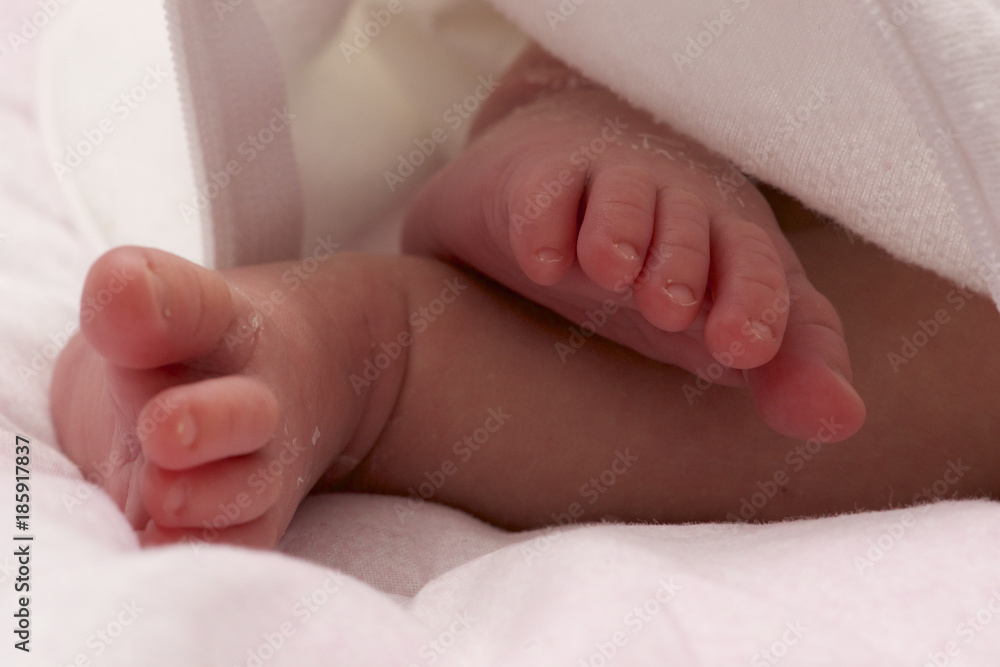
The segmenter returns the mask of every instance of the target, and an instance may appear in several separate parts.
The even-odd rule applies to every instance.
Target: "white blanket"
[[[400,514],[401,499],[358,496],[320,496],[304,505],[275,555],[207,545],[140,551],[125,520],[105,496],[86,482],[56,448],[46,399],[52,359],[78,317],[77,300],[85,269],[112,237],[134,233],[112,220],[111,211],[139,213],[153,177],[114,181],[93,172],[90,185],[79,183],[88,170],[124,174],[148,161],[113,166],[111,139],[81,170],[75,185],[60,183],[50,167],[77,140],[157,63],[137,57],[121,82],[97,94],[82,81],[76,97],[95,97],[89,118],[56,123],[54,110],[73,115],[58,96],[71,94],[72,68],[58,53],[83,54],[64,43],[51,45],[43,74],[65,78],[41,81],[50,154],[42,150],[32,71],[39,43],[73,24],[115,26],[110,14],[89,15],[95,4],[41,3],[62,16],[63,26],[47,25],[42,38],[11,42],[43,9],[30,0],[9,0],[0,10],[0,220],[0,289],[5,298],[0,313],[0,480],[4,547],[0,562],[0,615],[14,628],[16,570],[13,490],[15,436],[31,440],[30,655],[13,648],[18,638],[7,629],[0,664],[27,665],[466,665],[995,665],[1000,646],[1000,506],[968,502],[770,525],[627,526],[601,525],[514,535],[498,531],[457,512],[428,504]],[[139,134],[141,124],[171,128],[152,99],[114,129]],[[934,493],[948,496],[947,471],[927,483]],[[162,212],[164,196],[146,201],[147,215],[173,219]],[[154,31],[135,41],[155,53]],[[177,188],[168,158],[162,179]],[[399,144],[386,149],[390,164]],[[183,246],[193,256],[203,249]]]
[[[1000,12],[996,0],[908,0],[900,5],[886,0],[802,4],[795,1],[714,0],[708,3],[651,0],[627,7],[587,0],[494,0],[523,30],[566,61],[729,158],[744,171],[776,185],[902,259],[929,268],[957,282],[1000,298],[1000,68]],[[209,51],[228,66],[180,67],[200,152],[195,161],[206,173],[221,169],[235,141],[262,128],[282,101],[313,119],[316,111],[344,106],[317,96],[313,71],[330,71],[330,53],[354,68],[387,54],[385,69],[397,81],[455,81],[465,86],[447,90],[459,101],[473,88],[476,75],[489,75],[503,69],[504,57],[468,59],[469,43],[458,42],[459,65],[414,40],[420,37],[442,41],[468,30],[460,20],[471,3],[439,0],[418,11],[399,3],[360,2],[354,31],[323,30],[340,11],[338,3],[305,3],[282,10],[262,1],[260,14],[220,10],[218,3],[174,0],[173,38],[183,60]],[[331,121],[320,114],[320,122],[300,120],[295,141],[303,180],[299,181],[280,147],[254,166],[274,179],[258,215],[242,215],[237,229],[230,200],[243,200],[239,183],[222,194],[206,221],[215,241],[210,255],[220,264],[280,256],[286,246],[261,240],[295,238],[293,231],[344,212],[336,202],[318,198],[338,173],[314,158],[316,142],[341,154],[343,147],[329,143]],[[431,129],[424,114],[428,99],[450,100],[439,90],[421,90],[411,83],[397,87],[423,124],[401,123],[410,130]],[[409,156],[423,133],[406,134],[398,157]],[[735,169],[732,182],[719,182],[720,193],[734,192],[741,179]],[[408,37],[399,25],[417,15]],[[317,25],[306,38],[295,27]],[[226,117],[221,130],[211,119]],[[436,163],[445,151],[426,158]],[[227,112],[241,109],[236,121]]]
[[[896,255],[984,292],[1000,296],[1000,8],[996,0],[848,0],[828,2],[729,0],[693,3],[682,0],[656,0],[628,6],[584,0],[496,1],[518,24],[557,55],[726,156],[747,171],[790,192],[808,205]]]

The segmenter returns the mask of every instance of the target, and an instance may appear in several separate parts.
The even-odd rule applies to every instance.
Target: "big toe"
[[[855,434],[864,424],[866,413],[864,402],[850,382],[852,375],[848,352],[839,319],[831,304],[810,286],[793,290],[793,303],[781,348],[772,360],[762,366],[744,372],[759,414],[766,423],[777,432],[802,440],[816,439],[823,443],[841,441]]]
[[[86,278],[81,305],[81,328],[89,343],[105,358],[116,365],[135,369],[152,368],[203,357],[217,348],[223,335],[233,324],[238,315],[233,292],[221,275],[166,252],[149,248],[123,247],[111,250],[96,261]]]
[[[713,219],[712,240],[712,290],[714,301],[706,324],[705,337],[708,348],[715,354],[724,355],[728,352],[733,356],[733,368],[755,368],[772,360],[781,347],[787,323],[790,291],[780,253],[766,230],[756,224],[729,214],[722,214]],[[809,286],[810,297],[824,298]]]

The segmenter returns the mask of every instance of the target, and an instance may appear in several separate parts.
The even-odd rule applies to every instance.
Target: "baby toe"
[[[661,192],[657,199],[656,223],[652,242],[642,271],[636,281],[636,304],[647,321],[664,331],[682,331],[690,327],[700,312],[706,289],[710,266],[710,219],[706,208],[699,198],[685,191],[671,188]]]
[[[263,447],[271,440],[280,419],[280,407],[271,390],[259,380],[242,376],[224,376],[166,389],[148,402],[139,414],[136,427],[146,458],[161,468],[176,471],[195,467],[210,462],[251,453]]]
[[[149,463],[144,466],[140,483],[142,502],[152,520],[161,527],[174,528],[209,526],[220,528],[245,524],[259,518],[271,508],[281,495],[282,477],[269,474],[266,458],[257,454],[210,463],[196,468],[180,471],[171,471]]]
[[[616,166],[604,169],[592,176],[577,244],[577,254],[582,270],[597,285],[608,290],[615,290],[632,283],[643,264],[653,231],[656,211],[656,188],[647,171],[633,167]]]
[[[545,286],[553,285],[563,278],[574,263],[580,201],[583,191],[583,181],[578,175],[566,168],[565,157],[554,160],[545,160],[520,167],[511,174],[507,188],[507,216],[510,247],[516,261],[527,277],[537,284]]]
[[[196,358],[213,350],[237,314],[229,287],[221,275],[166,252],[148,248],[124,247],[111,250],[96,261],[86,278],[81,306],[81,328],[88,341],[104,357],[116,365],[132,368],[151,368]]]
[[[788,318],[790,299],[784,266],[769,235],[759,226],[729,214],[723,214],[713,219],[711,237],[711,288],[714,301],[706,323],[705,336],[706,343],[712,353],[733,360],[727,365],[741,369],[755,368],[771,360],[780,348]]]
[[[225,519],[225,515],[221,515],[211,522],[206,521],[197,527],[183,527],[179,528],[162,526],[151,520],[139,534],[140,543],[145,547],[152,547],[185,543],[191,546],[195,553],[200,553],[202,549],[214,544],[222,544],[252,548],[270,549],[275,547],[282,535],[282,526],[286,520],[272,510],[255,519],[243,524],[234,525]]]
[[[854,435],[864,424],[866,413],[864,402],[850,383],[852,375],[850,359],[840,320],[831,303],[810,284],[804,273],[796,272],[789,277],[793,306],[789,314],[786,332],[780,349],[773,359],[765,365],[747,371],[745,375],[759,413],[765,422],[779,433],[803,440],[818,437],[824,442],[836,442]]]

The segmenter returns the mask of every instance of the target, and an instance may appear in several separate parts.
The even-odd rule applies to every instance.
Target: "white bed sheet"
[[[318,496],[304,505],[276,554],[213,546],[139,550],[124,518],[102,493],[86,483],[56,447],[47,398],[52,355],[77,316],[77,297],[87,265],[106,247],[99,233],[72,218],[40,145],[32,79],[36,41],[14,51],[5,38],[0,63],[0,296],[0,526],[0,617],[6,619],[0,655],[2,665],[218,665],[729,665],[995,665],[1000,654],[1000,505],[982,502],[945,502],[929,507],[760,526],[724,525],[668,526],[601,525],[515,534],[501,532],[453,510],[427,504],[400,521],[400,499],[362,496]],[[30,438],[32,451],[31,653],[14,650],[13,619],[17,564],[14,557],[13,449],[16,435]],[[41,10],[35,2],[10,0],[0,8],[0,35],[18,31],[23,19]]]

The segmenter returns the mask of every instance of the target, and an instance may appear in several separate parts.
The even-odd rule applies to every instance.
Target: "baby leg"
[[[745,390],[705,385],[687,372],[653,362],[595,336],[587,339],[567,322],[484,284],[451,307],[414,348],[410,368],[433,369],[435,381],[426,383],[411,372],[386,431],[371,454],[339,488],[411,496],[400,504],[402,518],[424,497],[449,504],[508,528],[530,528],[566,519],[593,520],[608,516],[623,520],[675,522],[735,519],[774,520],[908,504],[941,496],[939,479],[948,483],[947,497],[1000,496],[1000,451],[993,445],[1000,420],[1000,354],[986,342],[1000,337],[1000,318],[991,303],[917,268],[901,264],[872,246],[851,243],[834,230],[812,227],[789,234],[791,242],[816,283],[839,309],[856,362],[855,384],[869,407],[867,423],[857,434],[834,444],[845,425],[833,414],[825,416],[806,442],[778,435],[762,424]],[[927,321],[937,322],[934,335],[915,357],[902,350]],[[764,506],[745,504],[754,493],[766,498]]]
[[[459,259],[519,293],[582,325],[598,326],[601,335],[652,358],[694,371],[711,364],[722,370],[715,380],[736,386],[749,380],[761,417],[778,432],[807,439],[824,417],[834,413],[845,426],[838,439],[854,434],[864,421],[864,405],[850,385],[852,371],[837,314],[823,295],[813,287],[762,195],[733,165],[538,51],[526,54],[487,103],[470,146],[422,191],[408,218],[404,244],[408,251]],[[611,298],[622,313],[602,323],[592,322]]]
[[[859,360],[857,386],[871,407],[865,428],[844,441],[831,445],[845,425],[834,415],[823,419],[808,442],[777,435],[760,420],[745,390],[701,384],[691,373],[655,362],[593,335],[483,279],[429,259],[351,255],[329,257],[304,283],[292,281],[295,265],[269,265],[216,274],[159,251],[120,248],[101,259],[91,272],[84,295],[96,292],[114,275],[131,276],[125,289],[71,342],[57,368],[52,394],[55,420],[64,449],[84,470],[114,464],[105,486],[148,543],[208,539],[221,518],[229,523],[217,540],[261,546],[274,545],[309,488],[421,495],[461,508],[504,527],[527,528],[571,518],[699,522],[737,517],[769,520],[915,502],[941,477],[949,482],[949,495],[996,497],[1000,455],[992,445],[1000,411],[992,399],[1000,390],[1000,358],[984,343],[1000,333],[1000,319],[990,303],[865,245],[852,245],[831,230],[805,228],[790,237],[811,274],[845,316],[847,336]],[[900,347],[929,318],[940,325],[917,356],[901,356]],[[771,491],[767,504],[746,517],[741,501],[763,488]]]

